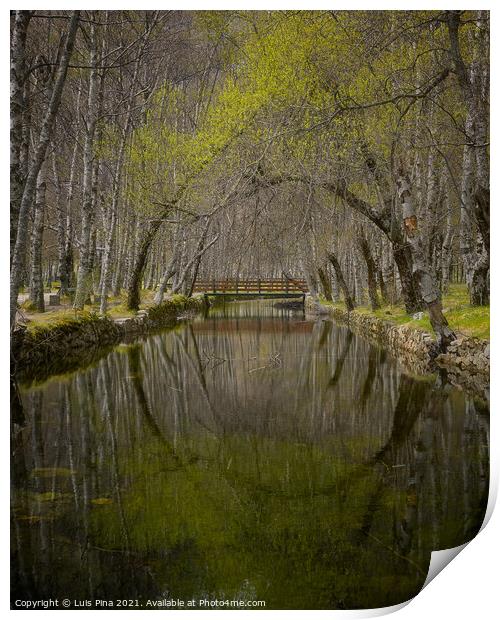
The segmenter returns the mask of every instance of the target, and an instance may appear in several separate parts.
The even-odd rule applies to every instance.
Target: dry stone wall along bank
[[[446,353],[440,353],[435,340],[431,334],[405,325],[397,325],[374,316],[354,311],[352,312],[339,308],[323,306],[308,295],[306,301],[306,311],[311,313],[331,316],[336,320],[350,327],[361,335],[375,341],[388,349],[408,371],[422,374],[433,372],[440,368],[446,370],[449,380],[456,385],[482,394],[489,388],[490,346],[488,341],[470,337],[461,337],[451,343]]]
[[[168,299],[160,305],[139,311],[136,316],[112,320],[108,317],[102,317],[90,313],[80,317],[55,321],[50,324],[37,326],[34,330],[17,329],[12,336],[11,351],[12,371],[25,379],[45,377],[89,363],[95,358],[99,358],[105,349],[126,340],[175,323],[179,319],[203,311],[206,306],[204,296],[195,296],[191,298],[176,298]]]

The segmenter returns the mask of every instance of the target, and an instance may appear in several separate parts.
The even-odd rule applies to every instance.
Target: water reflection
[[[435,377],[408,377],[388,354],[329,321],[308,322],[300,312],[274,308],[270,302],[219,305],[206,320],[197,320],[176,331],[163,333],[129,346],[121,346],[94,367],[21,391],[26,425],[14,426],[12,507],[13,598],[181,598],[265,599],[268,608],[355,608],[391,605],[412,597],[425,581],[431,550],[459,545],[473,537],[482,522],[488,491],[488,414],[478,400],[453,388],[439,386]]]

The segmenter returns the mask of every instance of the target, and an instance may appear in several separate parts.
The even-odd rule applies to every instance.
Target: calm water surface
[[[447,385],[434,376],[421,377],[405,375],[392,356],[331,321],[306,321],[301,312],[275,309],[270,301],[231,303],[211,310],[210,315],[129,345],[121,345],[92,367],[21,389],[27,424],[14,427],[12,478],[12,599],[137,599],[140,604],[164,599],[265,601],[267,609],[291,608],[330,609],[377,607],[399,603],[415,595],[424,583],[432,550],[457,546],[473,538],[482,523],[488,492],[488,411],[483,401]]]

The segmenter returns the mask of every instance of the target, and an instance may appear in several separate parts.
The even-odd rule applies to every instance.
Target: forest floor
[[[46,325],[60,320],[77,318],[80,314],[99,313],[100,303],[86,304],[83,311],[80,312],[73,309],[70,297],[62,297],[60,305],[55,306],[47,305],[44,313],[31,311],[29,302],[25,301],[20,304],[20,308],[21,318],[25,320],[29,328],[41,325]],[[128,310],[126,306],[126,296],[111,297],[108,302],[108,309],[107,316],[112,319],[127,318],[135,316],[136,312]],[[154,295],[154,291],[142,291],[142,302],[139,309],[145,309],[153,305]]]
[[[451,284],[447,294],[443,296],[443,310],[448,320],[450,325],[457,335],[472,336],[483,339],[489,340],[490,335],[490,306],[470,306],[466,284]],[[406,313],[403,305],[384,305],[381,309],[374,311],[367,306],[358,306],[354,312],[368,314],[399,325],[404,324],[426,332],[433,333],[427,313],[420,319],[416,319]],[[21,311],[29,327],[64,319],[77,317],[79,313],[72,309],[70,298],[62,299],[60,306],[48,306],[45,313],[31,312],[26,303],[21,304]],[[112,319],[133,317],[136,313],[127,309],[125,296],[109,298],[108,316]],[[141,309],[145,309],[153,305],[154,291],[142,290],[142,298]],[[85,313],[99,313],[99,303],[84,306]],[[323,305],[345,309],[343,302],[333,303],[322,300]]]
[[[470,306],[467,288],[465,284],[451,284],[448,293],[443,296],[443,311],[451,327],[458,336],[471,336],[486,340],[490,338],[490,306]],[[374,311],[367,306],[358,306],[354,312],[372,315],[398,325],[404,324],[433,334],[428,315],[424,311],[422,319],[415,319],[412,315],[408,315],[402,305],[384,305],[381,309]],[[324,305],[346,309],[342,302],[336,303],[321,301]]]

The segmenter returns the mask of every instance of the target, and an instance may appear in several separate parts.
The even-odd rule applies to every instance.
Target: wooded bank
[[[343,298],[348,308],[367,303],[373,308],[402,301],[409,314],[425,309],[443,350],[457,337],[443,311],[441,298],[453,281],[466,284],[471,306],[489,305],[489,13],[485,11],[15,11],[11,14],[11,327],[15,327],[19,291],[29,291],[29,306],[44,311],[44,290],[59,290],[79,312],[97,294],[100,314],[108,313],[110,299],[125,295],[129,309],[138,310],[144,290],[153,290],[158,305],[166,292],[192,295],[196,281],[280,278],[300,273],[312,294],[335,300]]]

